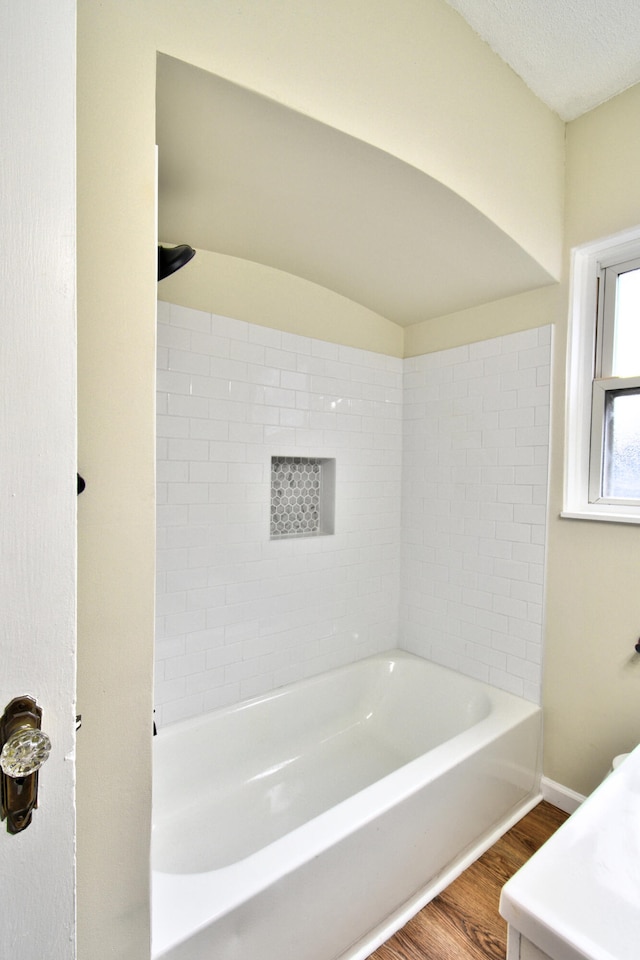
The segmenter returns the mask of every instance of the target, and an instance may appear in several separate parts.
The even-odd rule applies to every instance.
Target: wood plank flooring
[[[456,880],[424,908],[400,930],[370,956],[369,960],[506,960],[506,924],[498,913],[500,891],[504,884],[567,818],[567,814],[546,802],[541,802],[500,839]]]

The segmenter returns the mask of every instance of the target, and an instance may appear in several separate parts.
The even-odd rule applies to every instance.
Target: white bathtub
[[[167,727],[154,740],[153,917],[153,957],[174,960],[284,960],[361,960],[449,882],[539,799],[540,709],[533,704],[400,651],[391,651],[214,713]]]

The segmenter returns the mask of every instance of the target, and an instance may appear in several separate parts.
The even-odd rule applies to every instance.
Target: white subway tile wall
[[[157,558],[156,717],[160,724],[180,720],[397,645],[538,702],[540,698],[544,558],[547,485],[551,327],[546,327],[403,361],[160,302],[158,306]],[[285,540],[270,540],[271,456],[336,458],[335,535]]]
[[[541,696],[542,631],[549,441],[551,326],[547,326],[406,360],[404,382],[401,597],[401,647],[538,703]]]
[[[306,338],[199,311],[158,302],[157,540],[156,719],[162,725],[237,701],[397,645],[399,600],[402,382],[402,360]],[[331,536],[270,540],[271,456],[335,459],[335,533]]]

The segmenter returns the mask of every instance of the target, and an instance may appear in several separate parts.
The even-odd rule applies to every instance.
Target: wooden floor
[[[546,802],[542,802],[512,828],[456,880],[424,908],[399,931],[370,956],[369,960],[506,960],[506,924],[499,915],[498,904],[502,886],[567,818],[566,814]]]

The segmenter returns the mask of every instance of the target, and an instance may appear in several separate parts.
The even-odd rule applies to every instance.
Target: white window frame
[[[600,496],[604,435],[604,417],[607,394],[613,390],[640,387],[640,378],[613,378],[609,376],[613,334],[609,321],[611,313],[604,305],[605,285],[602,281],[606,270],[624,272],[624,264],[640,257],[640,226],[618,235],[576,248],[572,252],[567,378],[565,409],[565,457],[563,517],[640,524],[640,502],[605,499]],[[613,283],[608,283],[608,297]]]

